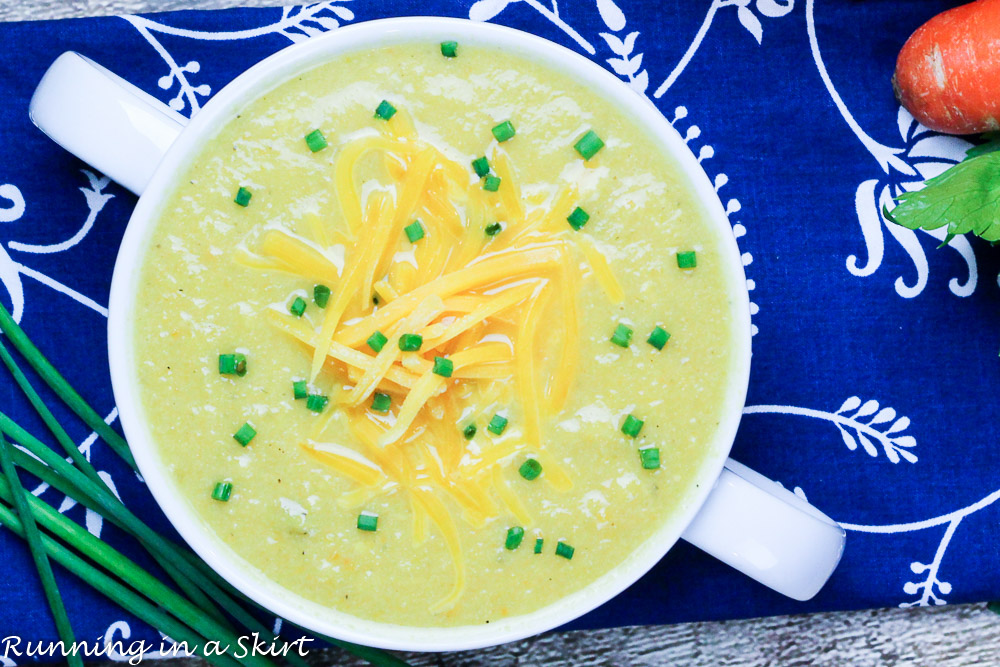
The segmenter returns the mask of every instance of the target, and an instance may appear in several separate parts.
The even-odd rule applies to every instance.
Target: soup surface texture
[[[299,596],[361,618],[419,627],[479,624],[540,609],[606,575],[690,501],[695,473],[708,459],[733,373],[734,309],[721,248],[682,172],[622,109],[553,68],[486,48],[459,45],[457,57],[443,57],[438,44],[410,43],[344,56],[284,82],[242,108],[202,150],[177,183],[150,239],[136,296],[133,361],[146,419],[168,474],[199,517],[250,567]]]

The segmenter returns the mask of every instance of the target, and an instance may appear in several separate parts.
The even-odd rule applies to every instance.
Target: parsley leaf
[[[1000,241],[1000,150],[969,158],[928,180],[922,190],[902,193],[897,199],[898,203],[891,211],[886,208],[882,211],[887,219],[909,229],[920,229],[931,230],[947,226],[948,238],[970,232],[988,241]]]
[[[987,142],[971,147],[966,152],[966,156],[969,158],[1000,150],[1000,140],[994,139]]]

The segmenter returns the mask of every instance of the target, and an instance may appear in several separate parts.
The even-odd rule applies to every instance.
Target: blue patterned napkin
[[[961,237],[936,250],[942,233],[912,232],[885,222],[879,206],[962,158],[967,142],[927,132],[894,102],[889,83],[896,53],[911,31],[948,2],[815,3],[810,0],[578,0],[481,0],[477,2],[336,0],[302,7],[198,12],[0,25],[0,298],[58,366],[111,422],[116,418],[106,365],[105,316],[113,260],[135,197],[58,148],[28,122],[28,97],[49,63],[63,50],[76,50],[107,66],[184,114],[191,114],[242,70],[275,51],[346,24],[392,15],[439,14],[504,23],[560,42],[608,68],[652,99],[687,141],[716,185],[741,246],[753,303],[754,357],[748,408],[732,455],[814,502],[849,530],[847,553],[829,585],[810,603],[797,603],[780,597],[682,543],[632,589],[571,625],[581,627],[659,623],[878,606],[921,606],[999,596],[1000,440],[994,411],[1000,383],[997,250]],[[49,640],[56,636],[24,546],[0,530],[5,575],[0,578],[0,635]],[[60,571],[69,610],[80,638],[156,638],[155,633]],[[144,486],[80,425],[71,433],[138,515],[170,531]],[[118,530],[41,486],[35,492],[106,540],[131,552]],[[7,375],[0,371],[0,408],[34,432],[45,433]]]

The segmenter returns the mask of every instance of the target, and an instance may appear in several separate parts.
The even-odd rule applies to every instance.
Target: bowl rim
[[[680,538],[685,527],[691,522],[717,481],[735,438],[747,392],[750,363],[750,305],[741,256],[726,213],[712,183],[681,136],[651,102],[608,71],[574,51],[540,37],[508,27],[456,18],[413,16],[368,21],[345,26],[282,49],[247,69],[215,94],[189,122],[165,154],[131,215],[116,261],[109,300],[108,345],[112,385],[121,423],[144,481],[165,515],[181,536],[212,569],[249,598],[292,623],[321,635],[378,648],[423,651],[444,651],[476,649],[522,639],[568,623],[616,596],[652,568]],[[645,130],[678,167],[716,235],[722,254],[728,258],[727,285],[730,295],[733,332],[732,381],[726,392],[723,414],[710,447],[711,455],[701,466],[682,508],[616,567],[584,587],[532,613],[495,620],[488,624],[425,628],[370,621],[311,602],[273,582],[232,551],[197,514],[176,487],[160,460],[139,396],[133,346],[133,307],[145,252],[160,211],[179,174],[197,154],[203,139],[217,131],[238,109],[290,77],[343,54],[393,44],[445,41],[457,37],[464,43],[503,49],[518,55],[543,59],[549,67],[575,76],[577,80],[611,100]]]

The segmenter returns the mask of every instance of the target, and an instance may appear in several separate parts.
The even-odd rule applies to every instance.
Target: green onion
[[[571,227],[575,230],[579,230],[583,228],[590,219],[590,215],[584,210],[578,206],[570,213],[567,219]]]
[[[454,369],[454,365],[452,360],[442,357],[435,357],[432,372],[437,375],[447,378],[452,376]]]
[[[4,345],[0,341],[0,358],[7,367],[19,387],[46,426],[65,451],[71,461],[93,481],[107,487],[103,480],[84,454],[80,450],[75,440],[69,436],[41,398],[22,371]]]
[[[387,394],[379,392],[374,392],[371,407],[373,411],[385,413],[389,411],[391,404],[391,397]]]
[[[382,100],[377,107],[375,111],[375,117],[377,117],[387,121],[393,117],[397,111],[395,107],[386,100]]]
[[[557,555],[567,559],[568,560],[572,559],[575,551],[574,547],[560,540],[557,544],[555,552]]]
[[[477,431],[477,427],[474,423],[470,423],[464,427],[463,431],[463,435],[466,440],[471,440],[476,435]]]
[[[541,554],[543,549],[544,539],[542,538],[536,538],[534,549],[534,554]]]
[[[205,637],[212,636],[218,638],[217,632],[235,641],[235,634],[228,631],[190,602],[152,577],[133,562],[89,533],[82,527],[61,515],[45,503],[32,497],[32,510],[38,520],[67,543],[140,591],[140,595],[94,566],[48,535],[42,534],[42,543],[50,557],[104,596],[153,626],[179,641],[188,640],[190,650],[204,654]],[[23,523],[6,505],[0,504],[0,522],[18,536],[25,538]],[[213,654],[207,659],[214,664],[230,666],[240,664],[230,658]],[[4,484],[3,492],[9,491]]]
[[[289,307],[289,312],[297,317],[302,317],[307,307],[306,301],[299,296],[296,296]]]
[[[458,42],[454,41],[441,42],[440,47],[441,53],[444,57],[451,58],[455,58],[457,55]]]
[[[295,400],[307,399],[308,394],[308,385],[306,380],[297,380],[293,382],[293,396]]]
[[[375,331],[366,341],[368,346],[377,353],[381,351],[388,340],[386,336],[379,331]]]
[[[677,266],[682,269],[686,269],[695,268],[697,265],[696,251],[690,250],[692,251],[678,252],[676,256]]]
[[[234,199],[235,203],[242,207],[247,207],[251,201],[252,193],[249,189],[240,186]]]
[[[304,137],[306,143],[309,149],[314,153],[326,148],[328,144],[324,136],[320,130],[316,129],[311,132]]]
[[[526,480],[531,481],[537,478],[542,473],[542,464],[533,458],[528,458],[519,468],[519,474]]]
[[[206,573],[198,569],[180,548],[163,538],[131,513],[111,491],[106,485],[96,483],[55,453],[11,422],[0,413],[0,427],[31,454],[15,450],[14,457],[18,465],[78,502],[98,512],[136,537],[153,557],[163,565],[180,586],[197,586],[226,608],[228,612],[245,624],[257,622],[214,584]],[[207,609],[212,618],[220,619],[219,612],[209,601]],[[32,455],[41,460],[46,465],[40,465]]]
[[[377,530],[378,519],[378,515],[376,514],[366,512],[362,512],[358,517],[357,522],[357,528],[364,531],[373,532]]]
[[[240,606],[246,599],[199,560],[191,560],[191,552],[162,537],[132,514],[111,491],[40,400],[1,344],[0,352],[17,381],[61,444],[65,439],[69,444],[70,458],[78,467],[61,458],[0,412],[0,428],[33,454],[14,451],[15,463],[77,502],[95,511],[133,535],[195,605],[196,613],[191,627],[197,629],[197,621],[225,623],[226,628],[232,629],[213,602],[217,602],[235,620],[273,642],[275,635]],[[124,440],[88,405],[32,343],[4,308],[0,305],[0,328],[56,394],[135,471],[135,464]],[[73,564],[79,562],[64,559],[46,543],[50,555],[98,590],[142,618],[162,629],[177,626],[159,616],[157,610],[110,580],[99,580],[103,575],[84,565],[74,570]],[[28,502],[36,502],[42,510],[48,509],[55,517],[101,547],[106,546],[77,524],[66,519],[43,502],[31,497]],[[362,647],[339,643],[352,652],[370,652]],[[125,573],[120,565],[108,568],[124,579]],[[243,602],[238,602],[220,587],[224,587]],[[149,596],[164,604],[163,595]],[[16,533],[18,527],[4,521]],[[215,659],[213,663],[232,662]],[[108,589],[120,592],[108,595]],[[292,659],[304,667],[304,661]],[[45,524],[49,530],[56,531],[51,525]]]
[[[498,190],[501,183],[501,178],[493,175],[487,175],[482,186],[485,191],[495,192]]]
[[[249,422],[245,422],[233,436],[234,439],[240,444],[245,447],[256,437],[257,432]]]
[[[228,502],[230,498],[233,486],[231,482],[220,482],[215,485],[211,497],[215,500],[223,502]]]
[[[82,550],[91,558],[156,603],[151,604],[68,551],[43,534],[43,542],[51,557],[104,595],[138,617],[178,640],[187,640],[194,651],[199,652],[202,638],[191,632],[185,623],[201,635],[231,643],[237,639],[227,621],[224,627],[216,623],[222,616],[212,601],[217,602],[234,620],[270,642],[275,640],[274,634],[241,606],[250,602],[184,548],[162,537],[136,518],[101,481],[93,481],[86,470],[80,471],[0,413],[0,428],[32,453],[14,450],[15,463],[81,504],[98,512],[133,535],[184,591],[195,601],[193,605],[73,522],[32,496],[33,509],[48,510],[54,523],[47,523],[45,527]],[[125,441],[79,394],[53,366],[13,320],[8,311],[0,304],[0,329],[60,399],[111,447],[133,470],[137,467]],[[384,652],[332,639],[334,644],[377,664],[404,666],[403,662]],[[18,535],[22,535],[20,521],[0,505],[0,521]],[[209,663],[235,666],[235,661],[227,657],[208,656]],[[248,656],[244,664],[269,665],[266,659]],[[109,550],[118,561],[102,559],[101,550]],[[295,664],[305,667],[305,663],[296,656],[288,656]],[[179,622],[161,611],[161,606],[183,622]],[[85,460],[77,464],[82,468],[90,467]],[[88,495],[83,495],[79,489],[86,489]],[[71,448],[82,458],[75,446]]]
[[[0,329],[57,396],[113,449],[131,468],[136,469],[136,464],[127,443],[79,394],[29,339],[2,304],[0,304]]]
[[[647,342],[658,350],[662,350],[670,338],[670,334],[659,326],[656,326],[648,337]]]
[[[520,545],[523,539],[524,533],[524,528],[517,526],[508,529],[505,542],[505,548],[508,550],[516,550]]]
[[[403,333],[398,340],[398,346],[401,351],[417,351],[421,348],[423,340],[421,334]]]
[[[638,449],[642,468],[647,470],[658,469],[660,466],[660,452],[658,448],[653,447],[653,448]]]
[[[46,528],[63,538],[156,602],[153,606],[85,563],[43,535],[43,541],[51,556],[97,590],[147,622],[179,639],[193,636],[191,632],[157,610],[160,604],[196,630],[205,624],[224,623],[225,627],[213,624],[208,631],[198,630],[204,635],[216,638],[223,636],[235,638],[231,627],[212,602],[217,602],[237,621],[269,641],[274,641],[274,635],[240,606],[247,601],[199,560],[193,560],[190,552],[161,537],[129,512],[98,477],[96,483],[0,413],[0,428],[33,454],[14,451],[16,464],[79,503],[101,514],[133,535],[193,601],[193,606],[85,530],[38,499],[30,497],[34,511],[49,511],[55,524],[45,523]],[[2,317],[4,311],[0,306],[0,328],[8,325],[9,336],[19,349],[31,352],[29,361],[38,366],[47,382],[60,391],[60,397],[91,424],[91,417],[108,427],[51,366],[17,326]],[[359,655],[375,655],[391,664],[400,664],[393,658],[372,649],[334,642]],[[9,514],[5,515],[0,504],[0,521],[20,535],[20,522]],[[101,549],[109,550],[119,561],[111,562],[100,560]],[[236,664],[233,660],[216,658],[208,660],[214,664]],[[218,586],[224,587],[244,602],[237,602]],[[170,602],[169,595],[186,607],[179,607]],[[292,656],[293,662],[304,667],[305,663]],[[0,497],[5,488],[0,478]],[[267,661],[253,660],[258,664],[271,664]],[[89,495],[83,495],[80,488],[86,488]],[[39,514],[44,524],[47,515]],[[184,609],[192,610],[185,616]]]
[[[372,302],[374,306],[378,306],[380,302],[379,294],[375,293],[374,293],[372,297]]]
[[[28,498],[15,468],[9,444],[0,431],[0,466],[13,496],[14,506],[20,519],[26,540],[60,639],[65,647],[71,647],[75,641],[75,636],[53,573],[49,558],[41,539],[41,535],[29,504]],[[75,652],[67,657],[67,663],[75,667],[83,667],[82,658]]]
[[[219,373],[225,375],[236,375],[242,377],[246,375],[247,371],[247,364],[245,355],[240,353],[232,354],[220,354],[218,362]]]
[[[575,150],[581,155],[585,161],[591,159],[605,145],[601,138],[591,129],[586,132],[574,145]]]
[[[415,243],[424,238],[425,234],[424,228],[419,220],[415,220],[414,222],[404,228],[404,232],[411,243]]]
[[[640,432],[644,424],[644,421],[637,418],[633,415],[628,415],[624,421],[620,431],[631,438],[636,438]]]
[[[497,414],[493,416],[486,429],[497,435],[501,435],[504,431],[508,423],[508,419]]]
[[[478,177],[482,178],[488,175],[490,171],[490,166],[488,160],[484,155],[472,161],[472,167]]]
[[[101,489],[110,493],[110,489],[95,469],[81,452],[76,443],[66,432],[39,396],[4,345],[0,342],[0,357],[39,416],[76,466],[85,475],[85,479],[97,485]],[[158,551],[151,551],[153,558],[191,600],[202,607],[206,613],[217,619],[223,618],[221,613],[199,588],[189,581]],[[74,493],[60,479],[51,479],[50,468],[37,464],[41,469],[35,469],[36,460],[30,457],[28,465],[19,464],[35,476],[70,496]],[[41,361],[45,361],[15,324],[8,334],[13,342],[23,345],[22,350],[33,350]],[[16,433],[16,426],[0,412],[0,427],[6,428],[9,433]],[[56,372],[40,364],[42,370]],[[27,435],[23,433],[14,437],[23,439]],[[15,457],[20,456],[22,452],[16,451]],[[85,502],[74,496],[77,502]],[[5,323],[0,317],[0,326]],[[34,363],[33,357],[27,358]],[[108,426],[101,420],[101,425]]]
[[[313,299],[317,306],[324,309],[327,305],[331,294],[330,288],[322,284],[318,284],[314,286],[313,293]]]
[[[510,120],[506,120],[492,128],[492,133],[498,142],[503,143],[514,137],[516,133],[515,129]]]
[[[317,414],[323,412],[328,403],[329,399],[326,395],[318,394],[310,394],[306,400],[306,405],[307,409]]]
[[[610,341],[616,345],[625,348],[629,347],[633,331],[630,327],[622,323],[619,323],[611,336]]]
[[[4,345],[0,342],[0,357],[39,416],[76,466],[69,470],[82,472],[86,481],[95,484],[101,490],[111,493],[110,489],[41,399]],[[174,566],[161,551],[150,550],[150,554],[186,595],[208,615],[218,620],[224,619],[222,614],[203,592]],[[26,358],[33,364],[37,363],[39,372],[48,383],[50,373],[61,382],[65,382],[30,342],[17,325],[0,317],[0,328],[9,323],[7,335],[21,351],[31,354]],[[53,473],[51,468],[38,462],[35,458],[25,458],[17,464],[36,477],[82,504],[94,503],[83,498],[76,485],[71,486]],[[30,437],[0,412],[0,427],[10,433],[25,447],[31,447],[24,441]],[[52,381],[51,387],[71,392],[85,410],[79,410],[85,416],[90,409],[68,385],[62,386]],[[137,533],[119,521],[121,526],[134,535]],[[67,404],[77,411],[79,407],[67,400]],[[106,423],[95,414],[95,418],[106,428]],[[14,451],[14,457],[26,456],[19,451]],[[0,316],[7,314],[0,305]],[[46,452],[51,451],[35,441]],[[70,465],[64,461],[59,462],[64,465]]]
[[[491,237],[496,235],[503,230],[502,223],[498,222],[494,222],[486,226],[485,231],[486,235]]]

